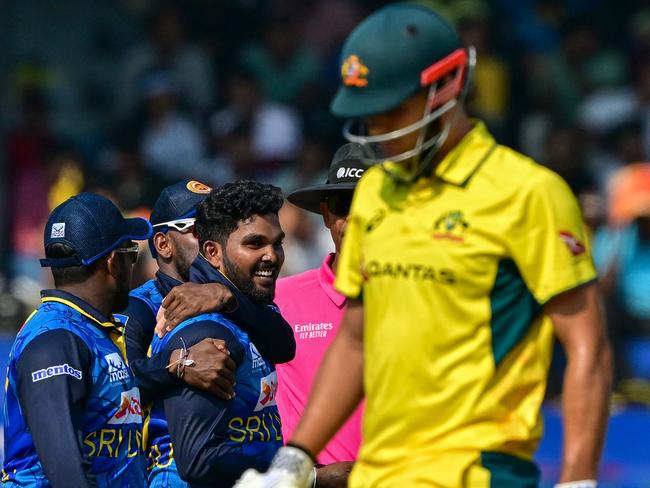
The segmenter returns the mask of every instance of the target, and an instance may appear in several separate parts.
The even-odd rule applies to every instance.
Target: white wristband
[[[577,480],[579,481],[574,481],[559,483],[554,485],[554,488],[597,488],[597,480]]]

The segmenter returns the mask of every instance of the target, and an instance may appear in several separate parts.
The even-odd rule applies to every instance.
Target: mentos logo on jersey
[[[55,376],[64,375],[68,375],[78,380],[81,380],[83,375],[81,371],[71,367],[66,363],[65,364],[52,366],[32,372],[32,382],[37,382]]]
[[[139,389],[135,387],[127,391],[122,392],[121,397],[120,408],[108,422],[108,424],[121,424],[142,423],[142,409],[140,400]]]
[[[104,357],[104,358],[108,365],[108,371],[111,382],[119,381],[127,379],[129,377],[129,373],[128,369],[119,353],[110,353]]]
[[[277,376],[275,370],[272,373],[260,379],[260,393],[257,404],[254,411],[259,411],[269,406],[276,406],[276,398],[278,386]]]

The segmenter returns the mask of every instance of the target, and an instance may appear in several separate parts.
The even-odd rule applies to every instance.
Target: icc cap
[[[86,266],[106,255],[115,249],[125,240],[146,240],[152,235],[152,226],[147,220],[140,218],[124,218],[119,210],[111,201],[104,197],[94,193],[84,192],[68,199],[52,211],[45,226],[44,237],[44,246],[46,250],[51,244],[60,243],[66,244],[76,252],[73,256],[64,258],[47,258],[39,260],[42,267],[51,267]]]
[[[335,116],[345,118],[361,118],[391,110],[421,89],[421,75],[424,70],[462,46],[455,30],[450,24],[428,7],[411,3],[399,3],[386,6],[372,14],[359,24],[346,40],[341,55],[341,84],[331,104],[331,111]]]
[[[363,162],[366,157],[363,146],[357,143],[347,143],[339,148],[334,155],[329,169],[327,181],[323,184],[311,186],[296,190],[287,196],[288,201],[295,205],[308,211],[320,214],[320,203],[324,201],[326,196],[333,192],[347,191],[352,192],[365,171],[367,167]]]
[[[151,225],[154,225],[175,220],[194,217],[196,213],[196,206],[205,199],[212,189],[208,186],[195,180],[186,180],[164,188],[154,205],[150,218]]]

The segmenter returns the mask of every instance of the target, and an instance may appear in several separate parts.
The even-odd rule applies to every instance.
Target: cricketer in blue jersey
[[[156,277],[131,291],[128,308],[115,316],[125,324],[126,348],[130,366],[134,372],[143,399],[160,399],[165,392],[181,381],[166,367],[181,351],[154,351],[151,357],[146,356],[153,337],[157,314],[166,296],[182,290],[190,294],[197,313],[225,310],[224,315],[237,323],[253,337],[272,362],[285,362],[292,359],[295,351],[295,340],[290,326],[276,311],[253,303],[225,278],[221,282],[198,284],[188,282],[190,265],[198,253],[198,241],[193,232],[197,204],[201,202],[211,190],[208,186],[196,181],[182,181],[164,189],[154,205],[150,219],[155,232],[148,243],[159,267]],[[182,379],[188,385],[216,395],[225,400],[232,398],[235,364],[226,352],[219,351],[213,344],[219,342],[213,339],[206,339],[189,349],[189,358],[194,361],[193,367],[187,369]],[[188,485],[179,478],[173,457],[162,402],[158,402],[150,414],[147,427],[146,450],[148,457],[148,486],[153,487],[183,487]]]
[[[131,241],[148,239],[153,231],[145,219],[124,219],[117,208],[106,198],[90,193],[83,193],[69,199],[53,210],[45,226],[44,246],[46,258],[41,261],[42,266],[51,267],[56,289],[42,291],[42,304],[27,320],[19,332],[10,353],[4,411],[5,455],[2,480],[7,487],[145,487],[145,465],[142,434],[142,411],[139,392],[125,359],[123,328],[109,318],[112,312],[126,306],[133,265],[139,248]]]
[[[206,338],[224,340],[236,365],[235,396],[229,402],[188,386],[180,385],[166,395],[161,403],[154,406],[154,411],[162,406],[167,419],[173,454],[180,476],[192,486],[230,487],[243,471],[250,467],[265,468],[282,444],[280,419],[275,401],[277,381],[273,364],[260,350],[255,340],[236,320],[230,320],[220,312],[199,315],[183,322],[162,339],[154,337],[151,351],[170,351],[195,344]],[[248,302],[278,312],[272,305],[277,277],[284,259],[282,244],[283,234],[277,214],[283,202],[280,190],[270,185],[246,181],[226,185],[212,192],[197,208],[196,226],[201,252],[190,268],[190,280],[195,283],[227,283],[237,291],[240,304]],[[265,324],[260,318],[259,326],[264,328]]]

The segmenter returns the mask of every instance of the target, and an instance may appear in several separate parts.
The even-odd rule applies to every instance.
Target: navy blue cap
[[[212,189],[208,186],[197,181],[191,180],[186,180],[164,188],[154,205],[150,218],[151,225],[155,225],[184,218],[190,218],[196,216],[196,206],[205,199]]]
[[[48,258],[39,260],[42,267],[51,267],[86,266],[106,255],[118,247],[124,240],[147,240],[152,234],[152,226],[146,219],[138,218],[124,218],[119,210],[109,199],[94,193],[84,192],[68,199],[52,211],[45,226],[44,235],[44,245],[46,249],[53,243],[64,243],[75,251],[74,256],[62,258]]]

